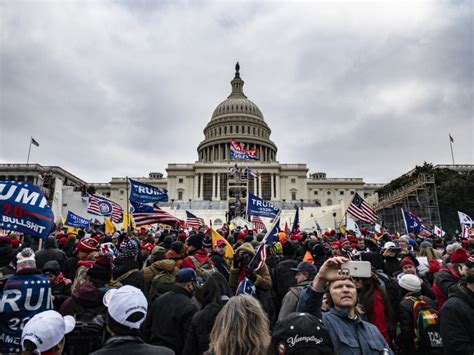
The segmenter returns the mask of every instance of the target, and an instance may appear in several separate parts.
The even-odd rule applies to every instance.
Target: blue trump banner
[[[24,274],[20,275],[12,275],[6,282],[2,292],[0,292],[1,299],[0,304],[0,354],[21,352],[21,337],[23,328],[28,321],[36,314],[53,308],[50,283],[46,275],[38,274]]]
[[[38,187],[23,181],[0,181],[0,227],[7,230],[19,232],[46,239],[51,231],[54,224],[54,215],[46,199]]]
[[[279,209],[274,206],[269,202],[249,193],[247,201],[247,215],[251,217],[251,215],[264,217],[273,218],[279,213]]]
[[[90,227],[90,220],[86,218],[84,218],[71,212],[72,211],[68,211],[65,223],[64,224],[71,227],[78,228],[89,229]]]
[[[168,201],[168,197],[167,190],[150,185],[142,183],[141,182],[129,179],[131,185],[130,198],[130,202],[141,203],[148,203],[161,201],[166,202]]]
[[[417,234],[421,231],[427,230],[423,223],[421,219],[421,218],[410,212],[408,212],[403,209],[401,209],[404,222],[407,233],[413,233]]]

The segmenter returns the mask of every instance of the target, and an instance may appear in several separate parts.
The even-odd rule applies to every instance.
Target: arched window
[[[239,131],[239,126],[236,126],[236,132],[238,135]]]
[[[224,134],[227,134],[227,126],[224,126]]]
[[[233,126],[230,126],[230,134],[233,134]]]
[[[326,201],[326,205],[328,206],[331,206],[333,203],[331,199],[329,199]]]

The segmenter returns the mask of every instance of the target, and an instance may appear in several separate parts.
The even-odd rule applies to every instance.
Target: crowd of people
[[[135,354],[220,355],[309,354],[474,354],[474,238],[443,237],[389,234],[384,227],[379,234],[362,229],[358,237],[351,230],[344,234],[335,231],[292,233],[278,232],[276,242],[267,245],[264,261],[256,268],[248,267],[266,234],[248,229],[224,225],[218,232],[224,238],[213,241],[210,229],[204,226],[196,230],[173,230],[159,226],[111,234],[94,231],[72,233],[60,228],[41,243],[29,236],[13,233],[0,237],[0,290],[2,294],[0,306],[0,352],[31,354],[114,354],[123,351]],[[351,261],[369,261],[371,268],[370,276],[358,277],[340,271],[341,264]],[[233,248],[233,259],[226,258],[226,248]],[[251,292],[241,285],[248,280]]]

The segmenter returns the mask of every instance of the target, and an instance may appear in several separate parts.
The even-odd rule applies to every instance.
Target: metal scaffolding
[[[416,179],[398,189],[391,192],[385,195],[380,195],[378,204],[374,207],[383,224],[390,230],[397,231],[403,233],[405,229],[401,210],[402,208],[415,214],[422,219],[425,226],[432,230],[435,225],[442,228],[441,223],[438,201],[434,175],[430,174],[420,174]]]

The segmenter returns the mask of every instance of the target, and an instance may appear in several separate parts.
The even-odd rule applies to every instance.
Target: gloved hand
[[[256,273],[249,273],[248,275],[247,273],[247,278],[253,282],[255,282],[257,278],[257,277]]]

